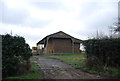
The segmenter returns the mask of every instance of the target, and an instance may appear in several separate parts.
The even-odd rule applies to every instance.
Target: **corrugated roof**
[[[58,31],[60,32],[57,32],[53,34],[51,34],[45,37],[37,43],[37,45],[40,44],[44,44],[44,42],[46,42],[47,37],[52,38],[69,38],[73,40],[75,44],[76,43],[80,43],[82,40],[75,38],[67,34],[62,31]]]

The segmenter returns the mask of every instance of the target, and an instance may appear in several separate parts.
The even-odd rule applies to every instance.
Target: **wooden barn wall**
[[[72,45],[71,41],[72,43],[71,39],[51,39],[49,40],[48,49],[48,53],[72,53]]]
[[[49,53],[53,53],[54,52],[53,45],[53,40],[51,39],[49,39],[48,43],[47,52]]]
[[[74,45],[74,54],[79,54],[80,52],[80,44],[76,43]]]

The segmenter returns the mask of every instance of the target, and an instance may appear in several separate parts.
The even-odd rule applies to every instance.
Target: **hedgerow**
[[[9,76],[15,75],[23,73],[23,71],[25,71],[29,70],[30,66],[29,61],[29,59],[31,55],[31,50],[28,44],[26,43],[24,38],[20,36],[13,36],[9,34],[5,34],[7,35],[2,35],[2,74],[3,78]]]
[[[88,60],[88,65],[91,66],[95,65],[98,66],[96,65],[101,66],[101,65],[104,66],[120,66],[120,38],[113,38],[115,39],[111,38],[113,39],[90,39],[83,42],[83,43],[85,47],[86,53]]]

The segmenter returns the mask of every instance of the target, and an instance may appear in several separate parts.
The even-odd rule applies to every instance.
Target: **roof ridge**
[[[76,41],[76,43],[81,41],[81,40],[70,35],[62,31],[58,31],[58,32],[48,35],[38,42],[39,43],[48,37],[59,38],[71,38],[75,43]],[[65,35],[60,34],[58,33],[63,33]]]

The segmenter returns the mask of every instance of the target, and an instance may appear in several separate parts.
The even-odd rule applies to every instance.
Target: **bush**
[[[108,66],[120,66],[120,59],[119,61],[120,55],[120,38],[117,38],[113,39],[90,39],[83,42],[86,50],[87,58],[89,58],[90,61],[91,59],[94,65],[94,60],[96,63],[97,61],[99,65]],[[88,63],[89,65],[89,62]]]
[[[22,70],[21,67],[25,64],[29,66],[29,59],[31,55],[31,50],[28,44],[25,43],[25,39],[23,37],[17,36],[12,36],[8,34],[4,35],[2,35],[2,70],[3,78],[5,77],[14,75],[22,73],[21,70]],[[27,67],[23,67],[24,69]]]

